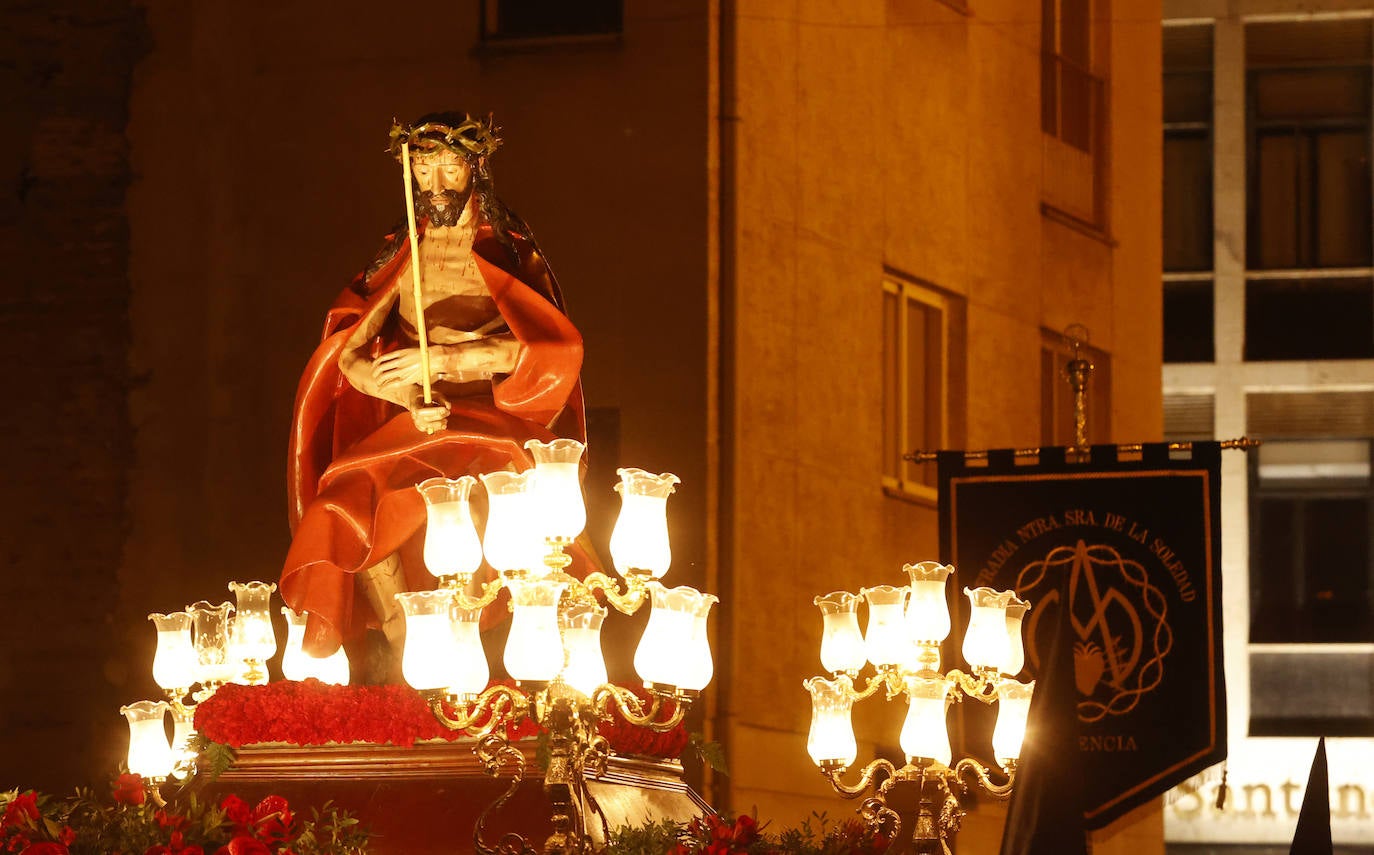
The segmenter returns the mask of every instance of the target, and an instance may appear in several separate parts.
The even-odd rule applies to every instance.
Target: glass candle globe
[[[621,468],[616,471],[622,480],[614,487],[621,497],[621,510],[611,536],[610,551],[615,566],[622,578],[637,572],[646,572],[655,579],[662,578],[670,567],[671,553],[667,527],[666,510],[667,499],[674,491],[674,485],[680,482],[677,476],[669,473],[654,475],[637,468]]]
[[[1006,608],[1005,615],[1009,652],[1002,671],[1009,676],[1014,676],[1020,673],[1024,666],[1023,620],[1030,608],[1030,603],[1022,600],[1013,594]]]
[[[865,645],[865,652],[868,660],[878,667],[897,665],[907,662],[911,657],[912,647],[904,619],[904,607],[908,588],[885,585],[860,590],[867,600],[869,613]]]
[[[287,620],[288,636],[284,649],[281,668],[285,679],[295,681],[313,678],[325,683],[347,686],[350,678],[349,662],[342,646],[328,657],[320,658],[311,656],[302,649],[308,615],[305,611],[298,613],[283,605],[281,612]]]
[[[954,571],[953,567],[930,561],[904,565],[904,571],[910,575],[910,596],[905,615],[909,637],[919,643],[932,643],[937,645],[947,637],[951,628],[950,614],[946,597],[946,580]]]
[[[690,688],[686,683],[700,683],[703,687],[709,680],[709,651],[704,632],[705,614],[717,599],[714,595],[705,595],[685,585],[670,589],[657,582],[650,582],[646,587],[653,603],[649,619],[634,656],[635,669],[648,688],[669,692]],[[704,665],[708,670],[703,681],[701,672]]]
[[[455,634],[451,625],[452,591],[445,589],[440,590],[398,593],[395,599],[400,603],[405,617],[406,632],[402,656],[402,674],[407,683],[414,688],[421,691],[447,688],[451,682],[452,664],[459,655]]]
[[[239,665],[231,657],[229,647],[229,618],[233,608],[228,601],[213,605],[205,601],[199,601],[186,608],[193,618],[193,645],[197,655],[197,681],[212,686],[227,682],[235,677]]]
[[[558,625],[557,606],[566,583],[548,579],[513,580],[509,585],[513,614],[503,658],[507,673],[518,681],[548,682],[558,675],[564,665],[564,651]]]
[[[812,716],[807,745],[808,752],[816,765],[825,768],[833,766],[847,767],[853,764],[857,756],[857,746],[851,720],[853,698],[851,693],[852,683],[847,675],[841,674],[834,682],[818,677],[806,680],[803,685],[810,692],[812,704]]]
[[[127,765],[130,771],[147,779],[162,780],[170,774],[175,760],[164,727],[164,720],[170,705],[164,701],[140,701],[121,707],[120,711],[126,718],[130,731],[130,741],[127,759]]]
[[[171,742],[171,749],[173,765],[169,775],[178,780],[185,778],[191,771],[197,758],[197,753],[188,747],[194,732],[193,723],[195,708],[177,704],[168,707],[173,718],[174,730]]]
[[[815,598],[813,602],[820,610],[823,616],[823,632],[820,651],[821,662],[826,671],[836,674],[843,672],[856,673],[864,666],[866,659],[863,636],[859,626],[857,610],[861,597],[845,591],[837,591]]]
[[[464,609],[456,606],[451,610],[455,650],[451,674],[446,692],[463,700],[470,700],[485,690],[490,680],[490,670],[480,636],[480,620],[482,609]]]
[[[244,658],[264,662],[276,653],[277,643],[269,609],[270,596],[276,589],[276,584],[257,581],[244,582],[229,582],[228,589],[235,595],[237,602],[235,621],[236,642],[238,647],[238,654]]]
[[[535,440],[526,441],[525,446],[534,459],[533,491],[536,516],[545,536],[571,541],[583,531],[586,523],[586,515],[580,480],[580,461],[586,446],[576,440],[562,438],[546,443]]]
[[[470,576],[480,567],[482,560],[482,546],[471,514],[470,493],[477,482],[474,477],[466,475],[456,479],[438,477],[425,480],[416,486],[425,502],[427,520],[423,556],[425,565],[430,574],[436,577],[453,576]]]
[[[579,603],[568,608],[562,618],[563,638],[567,653],[567,662],[562,673],[562,679],[568,686],[586,696],[591,696],[597,687],[607,682],[608,678],[601,643],[601,629],[607,613],[607,608],[595,604]]]
[[[1002,671],[1011,653],[1008,638],[1006,618],[1006,609],[1014,594],[985,587],[972,589],[965,588],[964,592],[969,598],[972,607],[969,625],[966,632],[962,649],[965,660],[976,670]]]
[[[1034,681],[1023,683],[1004,678],[998,684],[998,711],[992,739],[994,757],[1004,769],[1019,758],[1025,735],[1031,699],[1034,691]]]
[[[709,642],[708,620],[711,607],[719,601],[715,595],[697,593],[697,598],[692,604],[692,619],[690,623],[688,636],[682,643],[680,669],[676,684],[677,688],[689,692],[699,692],[709,683],[713,673],[713,661]]]
[[[948,734],[946,717],[948,685],[942,677],[934,676],[914,675],[907,679],[905,690],[909,701],[908,713],[899,737],[900,746],[910,761],[919,758],[934,761],[947,767],[951,759],[951,748]]]
[[[154,622],[157,634],[157,645],[152,667],[154,680],[166,691],[182,695],[197,679],[197,657],[191,634],[193,619],[190,613],[182,611],[169,614],[151,614],[147,617]]]
[[[535,519],[535,511],[529,491],[530,473],[499,471],[481,475],[488,496],[488,516],[483,541],[483,550],[487,561],[497,570],[507,574],[522,570],[538,577],[548,572],[543,563],[544,545]]]

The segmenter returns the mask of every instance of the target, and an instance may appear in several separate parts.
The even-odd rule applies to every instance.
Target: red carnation
[[[134,773],[123,773],[116,779],[113,790],[113,797],[117,802],[132,806],[138,806],[144,803],[146,796],[144,781],[142,777]]]
[[[247,836],[236,836],[228,844],[217,851],[216,855],[271,855],[270,849],[263,842]]]
[[[21,826],[32,826],[39,817],[39,810],[37,806],[37,796],[35,792],[31,791],[14,798],[6,808],[3,816],[0,820],[0,829]]]
[[[233,794],[229,794],[222,800],[220,807],[225,813],[230,822],[234,825],[236,830],[240,830],[246,828],[252,818],[249,806],[243,799]]]
[[[69,855],[69,849],[64,845],[58,843],[48,842],[41,842],[32,844],[21,850],[20,855]]]
[[[269,795],[258,803],[252,813],[252,822],[257,835],[261,839],[270,843],[280,842],[289,836],[295,818],[285,798],[277,795]]]

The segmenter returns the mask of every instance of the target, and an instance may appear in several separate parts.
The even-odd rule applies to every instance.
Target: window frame
[[[950,436],[949,400],[951,384],[952,316],[957,308],[953,297],[924,283],[887,276],[882,281],[883,311],[883,459],[881,482],[886,495],[933,505],[938,501],[938,488],[933,473],[922,478],[922,471],[934,470],[933,464],[917,464],[902,458],[913,450],[932,450],[947,447]],[[910,398],[911,357],[910,314],[908,310],[912,302],[938,313],[938,339],[933,345],[928,341],[921,362],[929,377],[928,360],[931,353],[937,354],[940,363],[934,374],[938,381],[936,390],[926,390],[926,400],[921,407],[920,440],[912,420],[914,405]],[[896,341],[889,340],[888,309],[890,304],[896,314]],[[890,400],[889,391],[896,389],[896,402]],[[890,416],[895,403],[895,423]]]

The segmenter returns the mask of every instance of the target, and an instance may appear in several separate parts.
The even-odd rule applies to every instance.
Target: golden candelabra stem
[[[991,780],[988,768],[974,759],[965,757],[954,766],[954,776],[962,781],[966,773],[972,772],[978,785],[991,796],[1000,800],[1008,799],[1013,791],[1015,775],[1015,760],[1006,760],[1006,769],[1007,779],[1004,784],[996,784]]]
[[[573,539],[566,537],[551,536],[544,539],[548,549],[543,560],[545,565],[551,573],[565,572],[572,562],[572,557],[566,554],[566,548],[573,543]]]
[[[840,776],[845,772],[847,767],[839,766],[823,766],[820,771],[830,782],[833,788],[840,794],[846,798],[857,798],[868,790],[872,786],[874,779],[878,772],[885,772],[889,779],[897,779],[901,776],[899,770],[889,761],[881,757],[871,762],[861,771],[859,781],[853,785],[847,785],[842,781]]]
[[[484,608],[494,602],[505,584],[505,580],[500,578],[486,582],[482,586],[481,593],[475,597],[468,595],[465,589],[468,583],[460,577],[451,577],[454,581],[450,582],[447,577],[442,585],[452,591],[455,603],[460,609],[471,610]]]
[[[622,591],[620,582],[600,571],[590,574],[578,584],[589,594],[600,592],[605,598],[608,604],[620,612],[627,615],[634,614],[643,604],[647,596],[646,584],[649,577],[632,572],[625,580],[625,587]]]
[[[631,724],[648,728],[657,732],[666,732],[678,726],[684,718],[688,704],[685,700],[674,700],[668,719],[659,720],[658,716],[661,711],[664,698],[654,693],[647,712],[642,701],[629,689],[608,683],[596,688],[590,701],[595,714],[599,719],[610,719],[609,710],[612,704],[621,717]]]
[[[963,695],[986,704],[990,704],[997,700],[997,676],[995,672],[979,671],[972,675],[966,673],[958,669],[952,669],[945,677],[954,683]]]
[[[481,739],[492,733],[499,725],[511,720],[518,720],[529,713],[530,701],[525,694],[514,688],[502,685],[494,685],[489,687],[476,698],[469,709],[460,712],[454,718],[448,715],[444,708],[442,693],[429,693],[429,707],[436,719],[447,729],[466,732],[471,736]],[[476,727],[485,715],[490,715],[484,725]]]

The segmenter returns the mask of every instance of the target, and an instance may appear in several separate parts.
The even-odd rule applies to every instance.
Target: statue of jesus
[[[558,285],[526,225],[494,195],[488,161],[501,142],[489,119],[440,112],[392,129],[392,153],[409,152],[420,277],[419,300],[410,286],[412,255],[405,225],[389,235],[380,254],[338,297],[326,316],[323,337],[307,365],[298,388],[290,440],[288,488],[293,539],[281,576],[281,594],[292,608],[309,612],[304,647],[312,655],[325,656],[367,626],[380,626],[394,645],[404,633],[394,593],[433,587],[421,561],[425,510],[415,485],[426,479],[530,467],[526,439],[586,438],[580,380],[582,338],[566,316]],[[431,388],[426,402],[417,316],[424,318]]]

